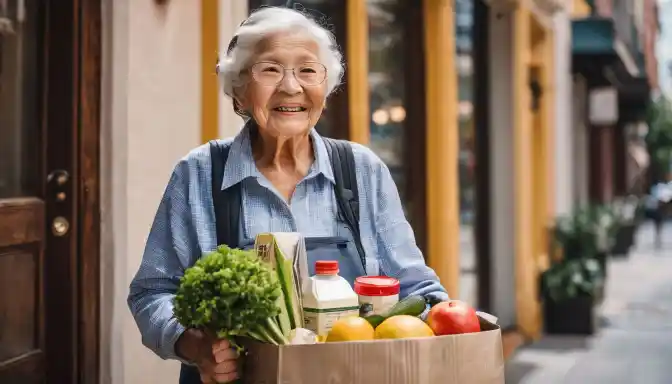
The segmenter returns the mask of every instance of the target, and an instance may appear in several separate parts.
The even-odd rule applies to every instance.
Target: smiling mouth
[[[306,111],[306,108],[302,107],[277,107],[273,109],[274,111],[283,112],[301,112]]]

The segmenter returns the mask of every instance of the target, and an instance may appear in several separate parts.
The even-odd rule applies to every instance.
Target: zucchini
[[[424,312],[426,308],[426,301],[424,297],[419,295],[412,296],[409,296],[400,301],[390,308],[385,312],[380,314],[376,314],[364,317],[374,328],[376,327],[389,317],[400,315],[418,316]]]

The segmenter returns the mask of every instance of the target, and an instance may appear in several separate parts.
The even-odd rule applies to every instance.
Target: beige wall
[[[219,0],[219,42],[220,52],[226,52],[231,38],[241,22],[247,17],[248,9],[247,0]],[[234,136],[242,126],[243,120],[233,112],[232,108],[231,99],[220,91],[219,98],[219,112],[218,116],[219,124],[219,136],[223,138]]]
[[[491,181],[491,189],[497,192],[490,195],[491,217],[490,225],[492,240],[492,271],[491,294],[493,311],[499,318],[498,322],[504,328],[516,325],[515,262],[515,227],[514,223],[515,211],[514,166],[514,120],[513,79],[509,74],[513,73],[513,50],[512,45],[514,30],[512,13],[507,11],[499,12],[493,10],[490,14],[490,68],[491,90],[490,115],[497,117],[490,120]]]
[[[555,89],[555,113],[553,117],[555,121],[554,128],[555,157],[554,162],[555,171],[554,212],[558,216],[570,213],[574,205],[574,158],[573,154],[574,138],[574,133],[572,117],[572,96],[571,49],[571,23],[569,10],[561,10],[555,14],[553,22],[554,29],[555,69],[554,85]]]
[[[142,345],[140,335],[127,307],[126,300],[129,284],[139,265],[147,235],[160,198],[175,163],[191,149],[200,144],[201,51],[200,0],[172,0],[159,7],[154,0],[104,0],[103,42],[102,155],[102,207],[101,382],[120,384],[177,382],[179,366],[176,362],[163,361]],[[238,24],[246,12],[245,0],[220,0],[221,18],[220,25]],[[222,104],[220,124],[225,127],[239,126],[238,117],[229,115],[230,103]],[[233,30],[224,28],[219,37],[227,43]]]

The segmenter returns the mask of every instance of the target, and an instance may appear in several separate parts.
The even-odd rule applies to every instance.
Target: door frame
[[[491,83],[489,67],[490,63],[490,6],[483,0],[475,0],[474,5],[474,24],[472,33],[474,73],[474,118],[475,140],[476,173],[475,177],[476,201],[475,231],[474,238],[476,248],[477,304],[482,311],[489,312],[493,311],[492,294],[493,280],[492,267],[492,225],[491,196],[494,190],[492,181],[490,138]]]
[[[102,59],[102,0],[81,0],[80,7],[79,46],[79,77],[78,98],[76,104],[79,108],[78,125],[80,135],[79,140],[79,153],[78,212],[80,223],[80,228],[85,229],[78,234],[78,256],[80,261],[79,278],[79,293],[80,305],[78,315],[79,324],[78,369],[80,383],[97,383],[100,379],[100,249],[101,242],[100,237],[101,220],[100,207],[100,149],[101,89]]]
[[[56,168],[68,169],[72,181],[66,190],[71,196],[66,205],[58,205],[49,195],[49,187],[45,192],[46,215],[45,278],[53,285],[49,289],[51,303],[45,302],[47,320],[45,326],[47,383],[66,377],[77,383],[99,383],[100,361],[99,345],[100,335],[100,116],[102,51],[101,46],[102,19],[101,15],[102,0],[51,0],[44,3],[45,25],[42,34],[44,38],[43,73],[43,134],[46,139],[43,145],[45,177]],[[51,222],[56,215],[69,215],[72,223],[70,236],[59,239],[51,235]],[[67,132],[69,142],[57,141],[58,136]],[[69,253],[60,252],[64,240],[68,243]],[[49,320],[49,314],[59,314]],[[55,263],[66,263],[62,267]],[[51,299],[55,295],[59,300]]]

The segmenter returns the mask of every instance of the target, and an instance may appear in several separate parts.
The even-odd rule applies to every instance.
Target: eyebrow
[[[263,53],[257,57],[258,60],[263,61],[270,61],[279,63],[281,62],[275,54],[271,53],[267,54]],[[298,57],[298,62],[317,62],[319,59],[311,55],[303,54]]]

